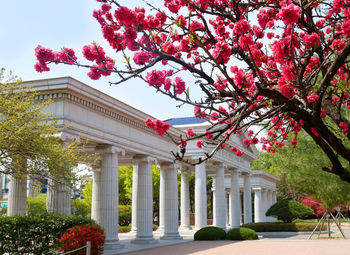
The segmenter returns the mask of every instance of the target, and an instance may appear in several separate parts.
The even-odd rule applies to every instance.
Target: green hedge
[[[80,225],[88,224],[97,225],[92,219],[76,216],[66,216],[50,214],[42,214],[44,215],[32,216],[22,216],[0,217],[0,254],[8,253],[11,254],[57,254],[57,247],[56,238],[58,238],[69,228]]]
[[[225,240],[226,236],[226,232],[222,228],[211,226],[207,227],[205,227],[197,231],[194,235],[194,240]]]
[[[255,223],[243,224],[242,227],[244,227],[252,229],[256,231],[257,232],[308,232],[313,231],[317,224],[317,222],[313,223],[290,223],[276,222],[266,223],[262,222],[264,223]],[[327,226],[325,225],[324,225],[322,230],[327,230]],[[318,226],[317,230],[319,230],[321,226]]]
[[[231,240],[254,240],[258,239],[258,237],[257,233],[253,230],[249,228],[245,228],[243,227],[241,228],[234,228],[228,231],[226,235],[226,239]]]
[[[267,210],[266,215],[267,216],[272,216],[277,217],[287,223],[289,223],[298,218],[303,217],[308,217],[314,215],[314,211],[309,207],[297,201],[293,200],[283,199],[284,200],[280,200],[274,204]]]
[[[121,233],[126,233],[131,231],[131,226],[119,226],[118,228],[118,232]],[[153,231],[155,231],[159,228],[158,227],[157,225],[153,225]]]

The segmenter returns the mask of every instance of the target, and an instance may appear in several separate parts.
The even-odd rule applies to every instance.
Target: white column
[[[27,178],[25,177],[19,178],[15,178],[11,176],[9,185],[8,202],[7,216],[21,215],[25,215],[26,214],[26,210],[27,188]]]
[[[225,191],[225,198],[226,204],[225,202],[226,206],[226,226],[228,227],[230,223],[230,209],[229,196],[228,192]]]
[[[152,172],[152,164],[156,160],[149,157],[143,157],[134,160],[138,162],[137,199],[137,225],[136,238],[130,242],[135,243],[141,243],[145,244],[150,243],[155,243],[158,241],[153,238],[153,195]]]
[[[273,198],[272,199],[274,205],[277,201],[277,193],[275,189],[273,192]]]
[[[249,174],[245,174],[244,176],[243,174],[244,188],[243,198],[244,204],[244,223],[251,223],[252,221],[252,210],[251,191],[251,185],[250,176]]]
[[[137,191],[138,169],[138,165],[134,165],[133,168],[133,174],[132,193],[132,217],[131,226],[132,226],[130,234],[136,235],[137,227]]]
[[[207,226],[207,200],[206,179],[206,166],[205,162],[202,162],[202,163],[195,166],[195,229],[200,229]]]
[[[99,168],[97,169],[93,169],[93,174],[92,193],[92,199],[91,214],[91,218],[95,220],[96,222],[100,222],[100,215],[99,211],[101,207],[100,205],[100,201],[101,177],[101,169]]]
[[[34,179],[29,176],[27,182],[27,197],[30,196],[30,197],[34,197],[35,195],[35,193],[33,187],[34,183]]]
[[[272,205],[273,204],[272,199],[272,190],[268,190],[267,193],[267,205],[268,203],[267,209],[269,209]],[[269,223],[270,222],[274,221],[273,217],[269,216],[268,219]]]
[[[3,174],[0,173],[0,201],[2,199],[3,195],[2,191],[3,189]]]
[[[263,214],[263,210],[261,188],[258,188],[254,189],[254,221],[255,223],[259,222],[263,222],[264,217]]]
[[[215,194],[214,198],[215,202],[213,210],[214,214],[214,225],[221,228],[226,229],[226,200],[224,170],[224,165],[220,163],[217,167],[216,171],[215,180]]]
[[[263,213],[263,219],[262,217],[263,222],[266,222],[267,220],[266,212],[268,208],[267,203],[267,191],[266,189],[262,189],[262,205],[263,211],[262,215]]]
[[[169,240],[179,240],[183,238],[179,236],[178,227],[178,223],[179,219],[178,210],[178,192],[177,171],[177,167],[173,164],[163,164],[160,166],[162,171],[164,171],[163,178],[164,176],[164,195],[163,204],[164,208],[163,215],[164,233],[160,239]]]
[[[168,187],[166,187],[165,180],[167,172],[165,171],[167,171],[164,166],[163,168],[160,168],[160,177],[159,196],[159,218],[158,216],[159,222],[159,226],[157,230],[158,233],[163,233],[164,231],[164,226],[165,208],[165,192]]]
[[[216,226],[216,210],[215,212],[216,204],[216,179],[215,175],[213,176],[212,177],[212,189],[211,187],[212,193],[212,209],[211,207],[212,211],[212,225],[215,226]]]
[[[47,211],[50,213],[55,213],[65,215],[71,215],[71,188],[67,185],[61,182],[62,181],[57,181],[49,177],[48,181],[47,194],[46,203]]]
[[[96,185],[93,189],[93,200],[98,200],[94,203],[92,215],[93,219],[104,228],[105,240],[104,249],[115,249],[121,247],[119,242],[118,233],[118,224],[119,220],[118,213],[119,200],[118,179],[118,153],[123,151],[113,146],[111,146],[101,150],[102,157],[101,162],[101,172],[94,172],[94,178],[93,185]]]
[[[236,170],[231,170],[231,188],[230,205],[231,209],[230,226],[231,228],[235,228],[240,226],[241,210],[240,194],[239,179],[239,172]]]
[[[180,230],[189,230],[191,229],[190,224],[190,205],[189,186],[189,174],[187,171],[183,170],[181,172],[181,221]]]

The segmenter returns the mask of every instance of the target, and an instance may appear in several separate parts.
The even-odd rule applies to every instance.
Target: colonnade
[[[171,162],[159,162],[153,157],[142,155],[137,155],[132,158],[133,170],[132,205],[132,226],[131,233],[135,236],[131,243],[153,243],[157,242],[153,235],[153,200],[152,165],[157,163],[160,167],[160,193],[159,227],[158,231],[161,235],[161,239],[182,239],[178,230],[191,230],[190,217],[190,206],[189,175],[191,171]],[[254,222],[273,221],[273,217],[266,217],[265,212],[276,200],[276,191],[262,187],[256,187],[251,183],[252,171],[241,171],[235,168],[228,167],[221,163],[217,162],[210,165],[210,174],[213,179],[213,224],[224,229],[238,227],[243,223],[252,223],[252,191],[254,195]],[[92,209],[91,215],[94,220],[104,228],[106,238],[105,249],[114,249],[120,247],[118,235],[118,206],[119,202],[118,181],[118,159],[125,151],[113,146],[109,146],[98,150],[101,155],[101,164],[93,169]],[[194,231],[207,226],[207,163],[203,162],[194,167],[195,179],[195,216]],[[70,211],[70,193],[63,191],[64,185],[52,185],[55,189],[48,187],[47,203],[49,211],[69,215]],[[13,179],[10,184],[8,215],[24,214],[26,209],[23,205],[23,200],[26,196],[26,181],[19,179]],[[179,209],[177,169],[181,169],[180,216]],[[243,200],[241,200],[241,189],[243,193]]]

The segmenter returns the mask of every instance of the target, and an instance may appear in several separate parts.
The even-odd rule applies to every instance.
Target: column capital
[[[159,165],[161,169],[170,170],[174,170],[181,169],[181,164],[180,164],[177,162],[161,162]]]
[[[232,173],[236,173],[240,174],[241,172],[239,169],[235,168],[229,168],[228,171]]]
[[[111,145],[106,145],[108,146],[97,146],[95,151],[98,153],[103,154],[119,154],[123,156],[125,156],[125,150],[115,146]]]
[[[251,189],[254,191],[260,191],[261,193],[262,189],[261,187],[255,187]]]
[[[142,163],[140,162],[152,163],[157,164],[157,159],[153,157],[146,155],[137,155],[133,157],[132,162],[133,164]]]

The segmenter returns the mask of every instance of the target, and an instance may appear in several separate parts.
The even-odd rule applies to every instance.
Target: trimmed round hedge
[[[254,240],[258,239],[258,237],[257,233],[253,230],[249,228],[233,228],[227,232],[226,237],[229,240]]]
[[[226,238],[226,232],[222,228],[211,226],[207,227],[205,227],[197,231],[194,235],[194,240],[225,240]]]

